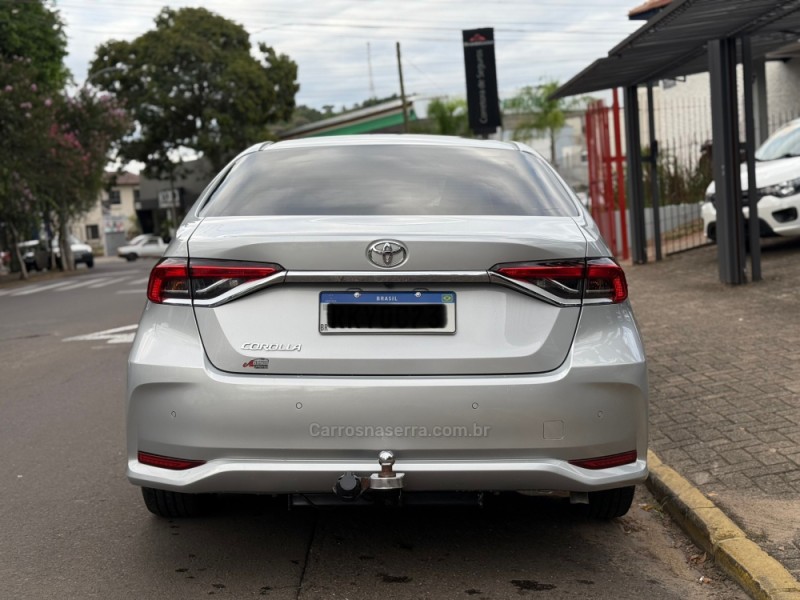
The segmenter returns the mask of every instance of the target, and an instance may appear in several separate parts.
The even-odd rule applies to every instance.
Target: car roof
[[[312,147],[352,146],[365,145],[423,145],[428,146],[489,148],[519,151],[520,147],[516,143],[491,140],[470,139],[451,136],[400,134],[368,134],[362,135],[328,136],[297,139],[262,144],[258,149],[265,150]]]

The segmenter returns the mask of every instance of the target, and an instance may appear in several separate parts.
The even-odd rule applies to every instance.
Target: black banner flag
[[[486,134],[495,133],[501,122],[497,85],[493,31],[493,27],[462,31],[464,50],[469,121],[470,128],[477,134]]]

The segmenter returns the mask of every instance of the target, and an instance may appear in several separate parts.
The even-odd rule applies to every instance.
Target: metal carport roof
[[[750,35],[753,59],[758,59],[797,43],[800,36],[800,0],[675,0],[608,53],[608,57],[599,59],[558,89],[552,97],[559,98],[617,87],[625,87],[707,71],[708,67],[708,40]]]

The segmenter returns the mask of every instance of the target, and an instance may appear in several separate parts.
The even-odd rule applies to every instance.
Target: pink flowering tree
[[[91,208],[103,186],[103,172],[116,143],[130,130],[130,121],[118,102],[109,96],[96,96],[90,90],[80,89],[74,96],[42,90],[36,82],[30,59],[14,57],[0,61],[0,136],[0,220],[8,232],[19,261],[23,278],[27,277],[17,244],[21,241],[34,237],[43,224],[52,224],[59,233],[63,269],[74,269],[68,238],[69,221]]]
[[[17,257],[22,266],[23,277],[26,276],[17,244],[31,236],[31,232],[38,229],[43,207],[39,197],[37,170],[40,166],[39,159],[47,144],[47,128],[53,117],[53,100],[47,94],[40,92],[38,85],[32,81],[30,59],[16,58],[0,61],[0,154],[0,217],[12,247],[17,253]]]
[[[126,111],[110,95],[95,95],[92,91],[82,88],[73,96],[62,96],[56,106],[55,117],[48,131],[48,148],[43,161],[51,173],[42,191],[54,223],[58,229],[62,268],[70,270],[75,268],[69,242],[69,225],[72,220],[88,211],[96,202],[104,183],[105,166],[113,156],[116,143],[130,130],[131,122]]]

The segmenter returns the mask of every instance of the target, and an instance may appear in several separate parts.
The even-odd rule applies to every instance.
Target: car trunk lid
[[[580,312],[580,305],[560,306],[493,282],[488,271],[497,264],[584,259],[587,245],[580,228],[568,217],[425,217],[329,217],[296,216],[292,217],[209,217],[199,225],[189,241],[190,261],[223,260],[278,264],[284,270],[274,284],[217,306],[193,306],[208,359],[222,371],[269,375],[463,375],[547,372],[557,368],[568,355]],[[376,246],[403,247],[407,253],[397,267],[385,268],[380,254],[369,251]],[[424,304],[429,320],[420,322],[418,303]],[[331,320],[336,311],[344,311],[337,328]],[[408,319],[419,321],[406,329]]]

